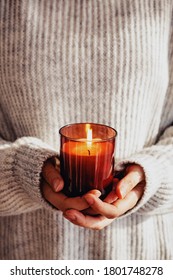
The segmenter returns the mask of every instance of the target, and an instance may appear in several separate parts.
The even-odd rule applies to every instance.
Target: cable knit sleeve
[[[42,197],[40,189],[40,175],[43,163],[46,159],[57,154],[53,149],[38,139],[33,137],[23,137],[18,139],[13,143],[7,142],[1,139],[0,140],[0,149],[1,153],[0,160],[0,178],[1,176],[0,185],[0,215],[14,215],[35,210],[43,206],[51,208]]]
[[[142,166],[145,173],[146,181],[146,185],[143,197],[135,207],[130,211],[128,213],[136,212],[138,209],[138,213],[143,213],[147,214],[158,213],[166,211],[173,211],[173,126],[168,127],[158,143],[148,148],[143,149],[141,152],[137,153],[117,164],[116,168],[121,169],[125,165],[129,163],[134,163],[139,164]]]

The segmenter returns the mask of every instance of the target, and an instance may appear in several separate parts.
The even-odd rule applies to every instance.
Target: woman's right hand
[[[42,193],[45,199],[52,205],[56,208],[64,212],[69,209],[75,209],[81,211],[88,208],[89,206],[84,198],[80,197],[74,197],[76,198],[68,197],[62,192],[62,190],[64,186],[64,182],[60,174],[60,169],[59,165],[55,164],[55,162],[54,158],[51,158],[46,161],[43,166],[42,171],[42,176],[41,187]],[[100,196],[100,192],[96,190],[92,190],[96,196]]]

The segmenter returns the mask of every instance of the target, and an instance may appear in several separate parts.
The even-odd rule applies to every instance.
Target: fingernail
[[[90,196],[84,196],[85,201],[86,200],[89,205],[92,205],[94,203],[94,199]]]
[[[61,181],[60,180],[56,178],[56,179],[53,180],[53,187],[56,192],[60,190],[61,186]]]
[[[121,198],[124,198],[126,195],[126,190],[122,188],[123,189],[120,189]]]
[[[98,190],[94,190],[93,194],[97,197],[100,197],[101,196],[101,192]]]

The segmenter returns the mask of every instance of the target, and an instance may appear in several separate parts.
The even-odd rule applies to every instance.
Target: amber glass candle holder
[[[71,197],[80,196],[93,189],[97,189],[101,191],[103,197],[111,190],[113,178],[114,170],[114,161],[115,139],[117,134],[116,130],[108,126],[100,124],[90,123],[78,123],[74,124],[67,125],[61,128],[59,132],[61,137],[60,160],[61,174],[64,180],[64,192],[66,195]]]

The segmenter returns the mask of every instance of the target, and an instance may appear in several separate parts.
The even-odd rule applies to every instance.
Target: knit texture
[[[173,259],[173,90],[173,26],[172,22],[173,4],[171,0],[100,0],[90,1],[85,0],[19,1],[0,0],[0,177],[0,259]],[[95,231],[75,226],[63,218],[62,213],[49,205],[42,196],[40,189],[40,174],[45,160],[59,153],[59,128],[66,124],[75,122],[89,122],[102,123],[114,127],[118,132],[116,147],[116,169],[121,170],[127,163],[137,163],[143,167],[146,178],[146,184],[144,195],[135,207],[101,231]]]

